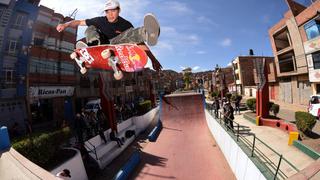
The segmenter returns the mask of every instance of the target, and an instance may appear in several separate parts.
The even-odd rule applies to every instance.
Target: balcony
[[[284,28],[274,35],[273,36],[274,41],[276,49],[277,52],[281,51],[290,47],[291,47],[291,40],[289,32],[287,28]]]
[[[293,72],[296,71],[295,64],[295,58],[294,53],[295,52],[291,51],[285,54],[278,56],[278,60],[280,72],[281,73]]]

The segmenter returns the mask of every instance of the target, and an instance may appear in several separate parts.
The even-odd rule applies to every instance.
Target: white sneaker
[[[158,38],[160,34],[160,26],[155,16],[151,13],[147,13],[144,17],[144,28],[146,33],[146,37],[145,38],[148,45],[153,46],[157,44]]]

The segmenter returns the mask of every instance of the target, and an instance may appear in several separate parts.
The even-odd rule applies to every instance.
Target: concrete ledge
[[[306,146],[299,141],[297,140],[296,139],[293,143],[294,146],[310,157],[316,160],[320,158],[320,154],[315,151],[307,146]]]
[[[155,142],[157,138],[160,133],[160,132],[162,129],[162,122],[159,120],[157,124],[153,130],[152,130],[148,136],[149,141],[151,142]]]
[[[114,179],[117,180],[124,180],[128,178],[130,174],[131,173],[132,173],[136,166],[139,164],[140,160],[140,153],[136,151],[136,152],[133,153],[130,158],[126,163],[120,170],[116,175]]]
[[[81,155],[80,151],[76,149],[72,148],[65,148],[71,150],[76,151],[76,153],[74,157],[73,157],[61,164],[59,166],[52,170],[51,171],[52,174],[55,175],[59,172],[60,172],[64,169],[68,169],[70,170],[71,178],[68,179],[73,180],[88,180],[88,177],[86,171]]]
[[[288,133],[291,132],[298,132],[298,131],[295,124],[290,123],[283,121],[285,120],[268,119],[264,118],[260,118],[260,125],[265,126],[267,126],[277,128],[282,130]]]

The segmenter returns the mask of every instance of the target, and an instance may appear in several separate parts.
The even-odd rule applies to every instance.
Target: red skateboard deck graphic
[[[122,71],[129,72],[133,72],[138,71],[143,69],[147,62],[147,56],[143,49],[138,46],[134,44],[121,44],[117,45],[102,45],[86,47],[81,48],[75,50],[75,51],[84,64],[81,65],[87,68],[93,68],[109,70],[113,70],[109,62],[110,55],[118,59],[117,67]]]

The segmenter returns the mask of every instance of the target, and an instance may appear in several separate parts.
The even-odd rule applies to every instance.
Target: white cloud
[[[210,25],[214,25],[212,26],[218,27],[219,25],[220,24],[216,23],[210,19],[205,16],[200,16],[198,17],[197,18],[197,22],[203,24]]]
[[[198,66],[196,66],[192,68],[195,72],[196,71],[201,67]]]
[[[144,15],[148,12],[148,6],[150,5],[151,1],[149,0],[124,0],[120,1],[121,10],[121,14],[120,15],[124,17],[130,21],[134,24],[137,24],[137,26],[141,26],[142,24]]]
[[[87,1],[69,0],[68,1],[62,0],[41,0],[40,3],[42,5],[52,9],[57,13],[60,13],[66,16],[70,15],[77,7],[78,11],[76,15],[76,19],[83,19],[90,18],[103,15],[103,10],[105,1],[103,0],[91,0],[89,4]]]
[[[166,2],[165,5],[169,11],[173,11],[176,14],[180,13],[181,14],[190,13],[193,11],[184,3],[183,3],[175,1],[168,1],[170,2]]]
[[[226,38],[219,44],[224,47],[231,46],[232,42],[233,41],[229,38]]]
[[[186,40],[192,44],[198,44],[200,40],[198,36],[193,34],[192,35],[188,35],[186,39]]]
[[[186,69],[186,67],[182,66],[179,67],[182,69]]]
[[[197,54],[206,54],[208,52],[200,50],[195,53]]]

